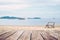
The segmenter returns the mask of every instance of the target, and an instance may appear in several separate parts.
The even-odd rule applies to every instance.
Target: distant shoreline
[[[22,19],[22,20],[27,18],[18,17],[12,16],[1,16],[0,19]],[[33,18],[29,17],[26,19],[42,19],[39,17],[31,17]]]
[[[54,28],[45,28],[45,26],[8,26],[10,25],[6,26],[7,25],[3,26],[5,25],[0,25],[0,30],[60,30],[60,25],[59,27],[57,26]]]

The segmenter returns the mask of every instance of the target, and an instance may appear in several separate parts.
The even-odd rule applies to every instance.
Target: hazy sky
[[[42,17],[47,18],[54,17],[59,18],[60,16],[60,0],[0,0],[0,16],[13,16],[26,17]]]

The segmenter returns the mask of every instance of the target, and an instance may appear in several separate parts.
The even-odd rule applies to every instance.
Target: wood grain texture
[[[38,30],[32,30],[34,31],[30,30],[31,31],[25,30],[26,31],[22,30],[12,31],[14,30],[10,31],[0,31],[0,40],[60,40],[60,31],[52,31],[54,30],[50,31]]]

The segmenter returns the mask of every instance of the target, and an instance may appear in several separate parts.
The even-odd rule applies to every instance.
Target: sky
[[[59,18],[60,16],[60,0],[0,0],[0,16],[12,16],[25,17],[36,17],[49,18]]]

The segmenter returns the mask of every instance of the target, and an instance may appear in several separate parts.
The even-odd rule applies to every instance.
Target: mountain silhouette
[[[4,16],[0,17],[0,19],[15,19],[24,20],[25,18],[18,17],[10,16],[12,17],[8,16]]]
[[[27,19],[42,19],[40,17],[36,17],[30,18],[30,17]]]

